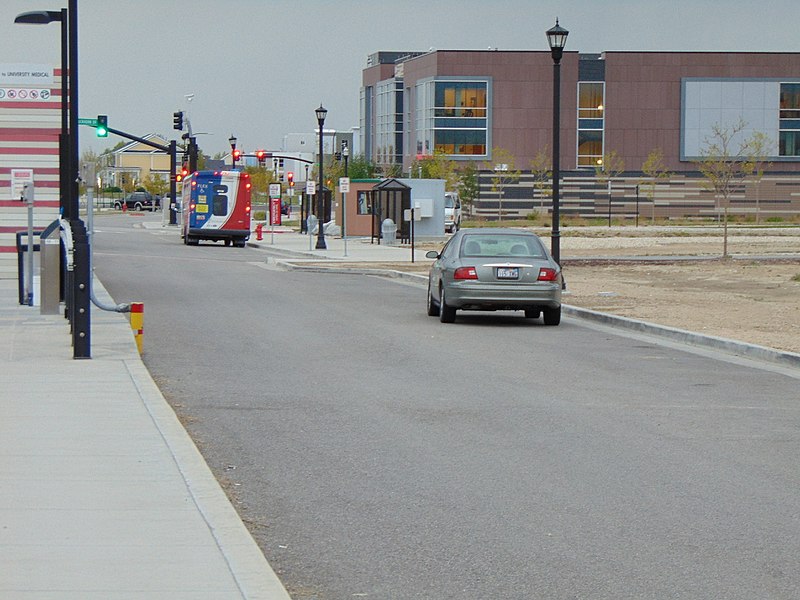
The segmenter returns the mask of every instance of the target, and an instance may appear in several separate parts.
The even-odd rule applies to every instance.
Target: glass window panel
[[[780,109],[800,109],[800,83],[785,83],[780,85]]]
[[[594,129],[603,130],[603,119],[593,119],[579,118],[579,129]]]
[[[579,155],[602,155],[603,134],[599,131],[585,131],[581,130],[579,133],[578,152]]]
[[[779,156],[800,156],[800,132],[792,131],[781,131],[779,135]]]
[[[603,118],[603,102],[604,83],[600,82],[584,83],[579,83],[579,94],[578,105],[580,117],[591,118]]]

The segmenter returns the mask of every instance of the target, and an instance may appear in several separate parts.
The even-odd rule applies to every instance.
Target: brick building
[[[745,127],[734,139],[734,147],[757,132],[767,141],[766,172],[762,181],[743,181],[733,200],[745,213],[755,194],[759,196],[759,211],[777,214],[800,213],[800,53],[610,52],[587,54],[566,51],[561,62],[561,168],[564,212],[589,216],[607,205],[612,194],[621,214],[629,214],[638,184],[643,181],[643,166],[653,152],[661,152],[665,169],[673,175],[659,187],[651,208],[664,216],[714,213],[714,195],[704,190],[696,162],[705,152],[714,127],[731,129],[741,122]],[[381,165],[400,165],[406,173],[416,159],[438,152],[460,163],[471,162],[482,171],[478,212],[496,213],[499,199],[492,187],[495,148],[511,154],[523,176],[503,191],[503,211],[522,216],[547,203],[547,191],[537,189],[531,163],[537,155],[550,152],[552,142],[553,64],[549,51],[459,51],[437,50],[428,52],[379,52],[371,55],[362,74],[361,107],[362,147],[367,157]],[[595,173],[612,153],[623,167],[614,177],[611,195]]]

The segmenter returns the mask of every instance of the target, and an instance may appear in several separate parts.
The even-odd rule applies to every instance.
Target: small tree
[[[741,117],[737,123],[729,127],[724,127],[718,123],[712,126],[712,134],[705,138],[703,146],[700,151],[701,159],[696,163],[699,170],[706,179],[705,187],[714,193],[715,197],[723,209],[723,257],[728,257],[728,210],[731,195],[747,171],[744,167],[750,151],[750,140],[736,141],[747,125]]]
[[[272,169],[265,166],[247,166],[243,170],[250,175],[250,180],[253,194],[259,203],[263,203],[267,202],[269,190],[269,185],[277,181],[274,173]]]
[[[448,159],[446,155],[440,151],[436,151],[434,155],[415,160],[412,164],[411,176],[418,175],[422,178],[431,179],[442,179],[446,181],[446,190],[453,190],[457,189],[459,178],[455,161]]]
[[[541,202],[540,206],[543,211],[544,208],[544,200],[545,193],[548,187],[551,189],[551,202],[552,200],[552,160],[551,153],[546,145],[544,148],[538,151],[534,158],[530,163],[532,176],[534,181],[534,191],[538,190]]]
[[[460,180],[458,186],[459,195],[463,205],[466,206],[470,215],[472,214],[472,209],[475,200],[478,196],[479,190],[477,169],[471,164],[469,164],[462,169],[460,176]]]
[[[658,183],[664,181],[668,181],[673,175],[665,168],[663,152],[661,148],[656,148],[650,152],[642,167],[642,171],[647,177],[647,179],[640,180],[640,185],[644,187],[646,196],[652,204],[652,221],[655,222],[655,191]]]
[[[169,190],[169,185],[165,178],[160,173],[152,174],[154,173],[149,173],[143,182],[144,189],[155,196],[162,196]]]
[[[613,179],[621,174],[625,168],[624,160],[618,155],[615,150],[603,155],[599,164],[595,166],[596,175],[601,184],[607,185],[608,189],[608,225],[611,226],[611,216],[612,184]]]
[[[502,221],[503,215],[502,211],[503,193],[505,188],[510,184],[518,182],[521,176],[521,171],[515,168],[515,157],[507,150],[500,148],[494,148],[492,152],[493,159],[492,163],[486,163],[488,169],[493,170],[492,185],[492,191],[498,194],[499,198],[498,211],[498,220]]]
[[[749,156],[743,165],[743,169],[746,175],[752,177],[756,188],[756,222],[760,224],[760,184],[766,170],[770,168],[772,163],[766,159],[770,154],[771,142],[769,137],[762,132],[756,130],[749,140]]]

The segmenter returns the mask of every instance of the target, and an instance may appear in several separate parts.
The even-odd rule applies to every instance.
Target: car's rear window
[[[539,240],[531,235],[485,234],[465,235],[461,247],[461,256],[470,257],[508,257],[531,258],[541,258],[545,257],[545,251]]]

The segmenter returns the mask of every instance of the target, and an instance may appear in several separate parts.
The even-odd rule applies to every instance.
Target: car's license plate
[[[519,279],[519,267],[497,267],[497,279]]]

